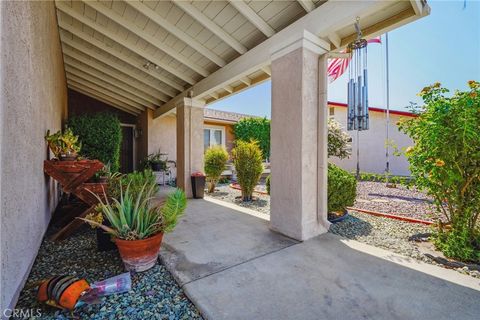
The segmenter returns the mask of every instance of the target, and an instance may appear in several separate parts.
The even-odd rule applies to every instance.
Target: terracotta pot
[[[119,250],[120,255],[127,271],[133,271],[140,272],[145,271],[153,267],[157,260],[163,236],[163,233],[159,233],[149,238],[140,240],[129,240],[115,239],[115,242]]]

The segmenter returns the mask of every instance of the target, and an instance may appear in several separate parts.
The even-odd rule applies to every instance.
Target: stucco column
[[[190,178],[192,173],[198,171],[203,171],[203,159],[204,155],[203,138],[203,133],[204,103],[190,98],[185,98],[176,105],[177,148],[177,186],[185,191],[188,198],[192,197],[191,181]]]
[[[272,56],[272,116],[271,139],[271,208],[270,225],[271,229],[298,240],[305,240],[328,231],[330,224],[327,219],[327,110],[327,85],[326,64],[325,51],[305,39],[300,39],[293,48],[286,48]]]

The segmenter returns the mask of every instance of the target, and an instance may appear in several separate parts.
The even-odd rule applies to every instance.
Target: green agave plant
[[[154,196],[156,192],[156,185],[145,181],[145,183],[137,194],[133,194],[130,190],[130,183],[127,187],[124,193],[121,189],[119,199],[112,198],[110,201],[104,192],[104,199],[95,194],[99,201],[99,208],[111,225],[111,227],[87,218],[79,218],[91,224],[101,228],[105,231],[120,239],[129,240],[134,240],[145,239],[156,234],[163,232],[163,233],[172,231],[175,227],[180,216],[184,213],[186,206],[186,198],[184,192],[179,189],[170,194],[163,203],[154,203]]]

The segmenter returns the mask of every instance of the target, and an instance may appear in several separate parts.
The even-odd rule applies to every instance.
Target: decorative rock
[[[145,272],[132,275],[132,290],[127,293],[109,296],[102,298],[99,304],[82,306],[74,311],[74,316],[79,319],[167,319],[173,314],[168,310],[176,310],[176,315],[173,315],[173,319],[202,319],[198,311],[188,299],[168,271],[162,265],[158,264],[151,269]],[[45,237],[26,284],[32,284],[39,280],[63,274],[86,278],[91,283],[124,272],[122,262],[117,252],[97,252],[95,241],[95,232],[88,227],[84,227],[76,234],[62,242],[52,242]],[[20,295],[16,308],[40,308],[42,313],[41,319],[64,319],[71,318],[69,311],[63,311],[38,303],[36,299],[35,288],[28,289],[24,288]]]

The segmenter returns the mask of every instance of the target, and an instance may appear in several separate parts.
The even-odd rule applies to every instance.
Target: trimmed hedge
[[[253,140],[257,141],[260,148],[262,152],[264,158],[270,158],[270,120],[263,118],[244,118],[235,124],[234,127],[235,138],[242,141],[249,142]]]
[[[336,212],[345,210],[349,206],[353,206],[356,196],[356,188],[357,182],[354,176],[348,172],[340,168],[333,164],[329,163],[328,166],[328,212]]]
[[[68,125],[79,138],[82,144],[80,155],[92,159],[97,159],[106,164],[110,163],[111,172],[115,172],[119,171],[120,163],[120,152],[122,137],[122,132],[119,119],[115,115],[108,113],[99,113],[71,117],[68,122]]]

